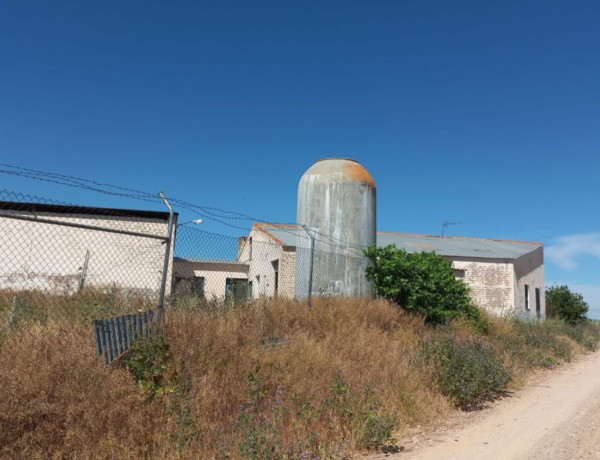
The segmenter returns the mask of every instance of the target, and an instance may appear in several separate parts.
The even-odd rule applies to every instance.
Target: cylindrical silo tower
[[[328,158],[317,161],[306,171],[300,180],[298,189],[297,222],[299,226],[296,254],[296,298],[306,298],[310,288],[313,295],[345,295],[352,296],[369,295],[370,288],[365,276],[366,259],[363,253],[363,249],[376,243],[376,187],[373,179],[366,169],[355,160],[339,158]],[[310,278],[310,268],[312,260],[312,282]],[[314,251],[310,248],[314,240]]]

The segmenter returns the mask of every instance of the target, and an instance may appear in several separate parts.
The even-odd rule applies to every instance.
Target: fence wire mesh
[[[162,212],[76,206],[12,192],[0,190],[0,339],[31,325],[68,324],[74,322],[91,327],[92,322],[157,309],[166,251],[169,212]],[[360,247],[350,245],[302,226],[258,223],[238,238],[205,231],[200,227],[187,222],[174,227],[174,239],[168,259],[166,290],[167,319],[169,308],[220,308],[280,297],[302,301],[312,297],[338,295],[355,296],[367,294],[369,289],[365,276],[366,261]]]
[[[167,233],[168,213],[84,207],[55,202],[12,192],[0,191],[0,322],[4,323],[4,330],[13,330],[27,323],[45,324],[77,320],[85,322],[156,307],[165,255],[165,240]]]
[[[359,249],[338,244],[334,245],[298,225],[256,224],[248,234],[237,238],[206,232],[194,227],[178,228],[173,266],[173,293],[172,302],[174,306],[229,305],[260,299],[285,298],[303,300],[313,297],[339,295],[354,296],[368,294],[369,287],[365,277],[366,258]]]

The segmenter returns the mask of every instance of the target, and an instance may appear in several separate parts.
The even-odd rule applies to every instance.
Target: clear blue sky
[[[382,230],[439,234],[443,221],[461,221],[448,234],[543,241],[546,246],[546,280],[578,286],[600,316],[600,180],[600,4],[596,1],[483,2],[479,1],[347,1],[339,2],[225,2],[89,2],[3,1],[0,5],[0,160],[5,163],[79,176],[152,192],[159,190],[194,203],[237,211],[271,221],[294,222],[297,182],[304,171],[319,157],[340,156],[357,159],[371,172],[378,186],[378,228]],[[118,200],[0,174],[1,187],[82,204],[144,207],[143,203]],[[206,220],[204,230],[230,234],[244,233]]]

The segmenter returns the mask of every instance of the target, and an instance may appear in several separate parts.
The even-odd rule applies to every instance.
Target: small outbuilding
[[[498,316],[514,315],[526,319],[536,318],[541,319],[545,318],[545,295],[543,247],[542,243],[534,242],[465,237],[453,237],[387,232],[377,232],[377,246],[383,247],[393,244],[399,249],[403,249],[410,253],[430,251],[452,261],[455,276],[463,279],[470,286],[472,298],[477,305]]]

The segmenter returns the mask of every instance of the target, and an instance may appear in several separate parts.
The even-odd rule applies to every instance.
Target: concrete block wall
[[[41,290],[55,294],[73,293],[78,287],[81,280],[85,276],[85,285],[99,288],[114,287],[145,292],[158,292],[164,261],[165,247],[161,240],[135,236],[6,218],[0,218],[0,238],[3,242],[0,248],[0,289],[25,290]],[[39,212],[37,216],[45,219],[157,235],[166,235],[168,224],[165,220],[137,217],[103,216],[79,214],[60,214]],[[86,256],[89,252],[88,269],[84,269]],[[168,276],[170,280],[172,263],[170,263]],[[171,283],[167,282],[167,295]],[[9,211],[19,216],[19,211]],[[32,213],[22,213],[30,218]]]
[[[240,250],[238,261],[249,265],[248,280],[252,282],[253,286],[253,297],[257,298],[261,296],[273,297],[275,294],[275,276],[274,261],[279,265],[279,284],[281,287],[281,270],[283,254],[283,246],[274,241],[269,235],[259,229],[255,226],[251,231],[243,246]]]
[[[295,275],[296,255],[295,250],[290,248],[291,249],[284,249],[279,264],[279,295],[288,298],[295,298]]]
[[[502,316],[511,314],[514,310],[514,270],[512,262],[500,261],[488,261],[484,262],[476,259],[453,259],[453,268],[456,270],[464,270],[465,274],[464,280],[471,289],[471,296],[474,302],[480,307],[495,315]]]

